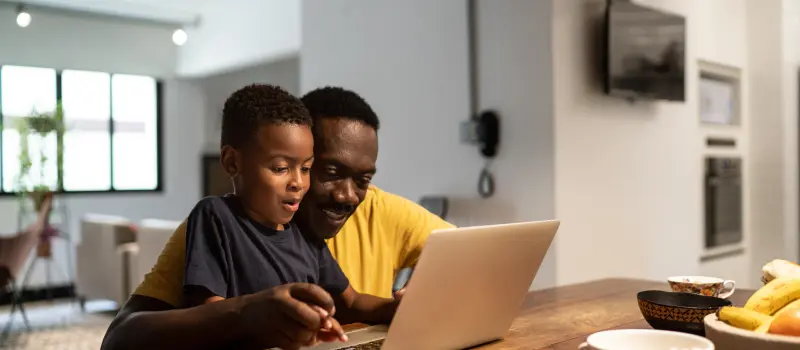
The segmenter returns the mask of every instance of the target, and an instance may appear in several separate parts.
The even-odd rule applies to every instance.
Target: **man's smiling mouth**
[[[341,221],[347,218],[347,216],[351,213],[349,212],[340,211],[333,209],[327,209],[327,208],[322,210],[328,218],[332,220],[333,221]]]

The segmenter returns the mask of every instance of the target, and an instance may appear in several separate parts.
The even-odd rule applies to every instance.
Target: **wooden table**
[[[639,311],[636,295],[640,291],[653,289],[662,290],[669,290],[666,281],[660,282],[630,279],[605,279],[597,281],[530,292],[527,296],[519,315],[514,321],[508,334],[503,340],[479,347],[479,349],[511,349],[576,350],[589,334],[610,329],[651,329]],[[742,306],[753,291],[737,290],[730,299],[734,305]]]

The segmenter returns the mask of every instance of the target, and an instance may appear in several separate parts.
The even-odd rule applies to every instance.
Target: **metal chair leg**
[[[0,333],[0,345],[5,345],[6,341],[9,339],[10,335],[10,327],[11,321],[9,320],[8,324],[4,328],[2,333]]]
[[[19,293],[18,292],[13,280],[12,280],[9,286],[9,289],[11,297],[11,310],[9,314],[8,322],[4,328],[2,333],[0,333],[0,345],[5,344],[8,340],[10,336],[11,332],[11,327],[13,323],[13,317],[15,312],[18,307],[19,311],[22,317],[27,330],[31,332],[31,327],[25,310]]]
[[[14,290],[12,286],[11,288],[7,288],[11,296],[11,310],[9,314],[8,320],[3,330],[2,334],[0,334],[0,340],[3,344],[7,340],[10,334],[12,323],[13,325],[13,317],[16,307]]]
[[[31,327],[25,310],[23,304],[22,300],[21,295],[16,287],[15,283],[16,282],[12,280],[10,284],[11,289],[12,307],[11,313],[9,316],[9,323],[11,323],[14,312],[16,308],[18,308],[23,320],[27,330],[30,331]]]
[[[13,322],[13,316],[16,306],[14,302],[13,301],[13,295],[12,297],[12,308],[9,314],[8,320],[6,325],[4,328],[1,338],[4,340],[7,338],[10,333]]]
[[[31,329],[30,323],[25,310],[23,304],[21,300],[17,299],[16,304],[17,302],[17,307],[18,307],[24,323],[27,330],[30,331]]]

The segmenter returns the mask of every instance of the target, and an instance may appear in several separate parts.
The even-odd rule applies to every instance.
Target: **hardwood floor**
[[[0,349],[31,350],[35,349],[46,350],[94,350],[99,349],[105,332],[115,313],[115,303],[99,301],[87,303],[85,313],[81,311],[78,303],[68,299],[25,303],[27,316],[30,322],[31,330],[27,331],[21,316],[17,311],[11,316],[9,306],[0,307]]]

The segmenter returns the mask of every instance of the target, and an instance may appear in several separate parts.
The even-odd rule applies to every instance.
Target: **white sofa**
[[[145,274],[150,272],[157,261],[159,256],[177,227],[181,224],[181,221],[176,221],[156,219],[144,219],[141,222],[137,232],[138,253],[136,256],[136,261],[134,268],[131,272],[134,277],[133,282],[134,289],[143,281]]]
[[[134,259],[138,251],[136,236],[130,221],[123,217],[97,214],[86,214],[81,221],[81,243],[77,246],[76,267],[76,291],[82,302],[88,300],[100,299],[115,301],[120,308],[135,287],[132,270]]]

